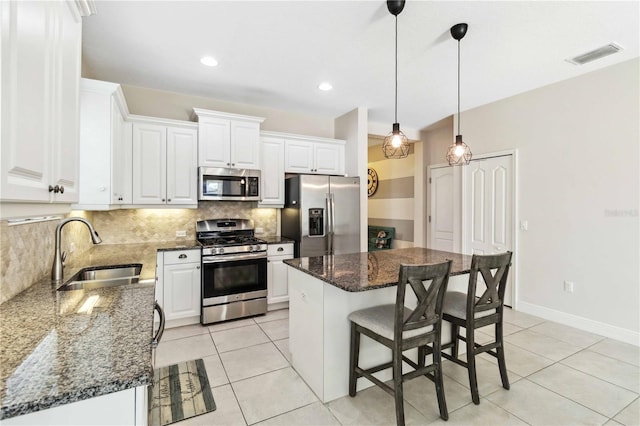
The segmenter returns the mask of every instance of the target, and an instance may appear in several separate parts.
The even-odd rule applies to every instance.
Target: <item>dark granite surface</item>
[[[138,284],[90,290],[56,291],[48,276],[0,306],[0,397],[2,401],[0,419],[7,418],[152,383],[151,344],[153,331],[153,309],[155,298],[154,280],[157,250],[175,250],[198,247],[196,243],[177,244],[165,243],[110,245],[97,245],[75,259],[72,253],[65,271],[65,279],[71,277],[75,271],[86,266],[135,263],[144,263],[140,278],[147,281]],[[91,311],[86,313],[78,312],[88,298],[98,296],[97,302]]]
[[[285,263],[310,275],[346,291],[355,292],[370,290],[397,285],[400,264],[422,264],[439,263],[448,260],[453,260],[451,276],[470,272],[471,256],[422,248],[405,248],[379,251],[327,256],[309,257],[284,260]]]
[[[258,235],[257,237],[261,239],[266,241],[269,244],[277,244],[292,243],[296,242],[293,240],[285,237],[279,236],[266,236]]]

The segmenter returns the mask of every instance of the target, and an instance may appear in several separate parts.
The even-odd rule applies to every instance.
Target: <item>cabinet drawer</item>
[[[201,256],[201,250],[197,249],[191,250],[183,250],[169,251],[164,253],[164,265],[172,264],[193,263],[200,262]]]
[[[282,244],[269,244],[267,250],[267,256],[269,257],[274,256],[293,255],[293,243],[286,243]]]

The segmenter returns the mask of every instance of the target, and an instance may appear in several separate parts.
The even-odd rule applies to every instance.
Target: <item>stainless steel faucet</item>
[[[56,227],[55,236],[55,250],[51,276],[52,281],[57,282],[62,281],[63,275],[64,261],[66,257],[66,252],[61,253],[61,235],[62,229],[68,222],[77,221],[84,223],[89,229],[93,244],[100,244],[102,241],[98,234],[90,223],[83,218],[77,217],[71,217],[62,220]]]

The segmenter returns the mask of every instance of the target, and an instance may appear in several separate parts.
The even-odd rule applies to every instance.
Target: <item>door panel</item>
[[[331,176],[329,186],[332,194],[334,214],[333,217],[334,222],[333,249],[334,254],[340,254],[360,252],[360,207],[359,202],[360,198],[360,186],[358,178],[353,178],[339,177]]]
[[[431,222],[430,231],[430,248],[436,250],[453,251],[454,229],[454,206],[453,202],[454,184],[453,167],[443,167],[431,169],[431,209],[432,213],[430,217]]]
[[[471,254],[492,254],[501,253],[513,249],[512,221],[513,211],[512,189],[513,175],[512,155],[473,160],[463,170],[464,194],[463,207],[463,242],[464,252]],[[505,296],[505,304],[512,306],[512,291],[513,269],[510,273]]]

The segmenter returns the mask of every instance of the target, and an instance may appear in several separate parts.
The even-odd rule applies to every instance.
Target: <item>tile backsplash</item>
[[[198,220],[222,218],[243,218],[252,219],[256,227],[263,228],[263,236],[274,236],[278,234],[277,209],[265,208],[257,208],[257,203],[247,202],[199,202],[199,209],[126,209],[107,211],[74,211],[67,215],[83,217],[91,223],[99,234],[104,244],[120,244],[177,241],[183,240],[190,241],[195,239],[195,225]],[[7,300],[50,274],[54,250],[55,230],[60,220],[49,221],[9,226],[7,221],[0,221],[0,303]],[[83,224],[71,222],[63,227],[62,250],[69,252],[71,244],[75,244],[74,251],[69,256],[81,254],[92,246],[88,230]],[[186,237],[176,237],[176,231],[186,231]]]
[[[50,274],[53,259],[55,239],[55,231],[60,220],[31,223],[9,226],[7,221],[0,221],[0,303],[4,302],[30,286],[37,281]],[[89,249],[92,245],[88,229],[82,223],[72,222],[64,226],[61,248],[69,253],[71,244],[75,244],[74,250],[69,256],[78,255]],[[66,217],[75,216],[82,217],[92,222],[91,212],[84,212],[73,212]]]
[[[268,208],[256,208],[257,203],[245,202],[199,202],[199,209],[128,209],[93,212],[93,224],[105,244],[119,244],[157,242],[195,239],[195,227],[198,220],[222,218],[241,218],[252,219],[256,227],[263,228],[264,236],[273,236],[277,234],[277,210]],[[186,231],[186,237],[176,237],[176,231]]]

